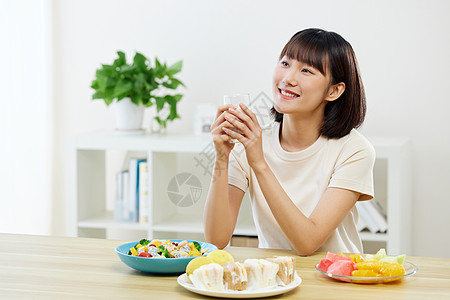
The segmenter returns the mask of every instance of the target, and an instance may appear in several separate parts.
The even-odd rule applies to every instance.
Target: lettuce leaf
[[[171,257],[167,249],[163,249],[165,250],[161,253],[167,258],[171,258]]]

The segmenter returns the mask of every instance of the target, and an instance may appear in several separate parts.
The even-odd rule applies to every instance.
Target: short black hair
[[[366,101],[364,89],[359,70],[355,54],[350,44],[337,33],[315,28],[311,28],[297,32],[284,47],[279,57],[280,61],[284,56],[309,64],[319,70],[323,75],[327,75],[327,71],[331,72],[331,85],[343,82],[345,85],[345,90],[338,100],[328,102],[325,108],[324,115],[324,120],[320,130],[320,134],[329,138],[340,138],[350,133],[353,128],[357,128],[361,126],[364,120],[366,112]],[[277,112],[273,106],[271,110],[272,115],[277,122],[282,122],[284,114]]]

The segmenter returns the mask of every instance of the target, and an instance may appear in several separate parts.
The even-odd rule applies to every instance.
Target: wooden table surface
[[[116,246],[126,242],[113,240],[7,234],[0,234],[0,299],[140,299],[170,300],[175,299],[215,299],[209,297],[201,296],[186,290],[177,283],[177,276],[151,275],[133,270],[121,262],[114,250]],[[308,257],[296,257],[296,269],[303,281],[299,287],[292,291],[269,299],[425,299],[450,299],[450,259],[444,259],[407,256],[407,261],[414,263],[419,269],[417,274],[396,282],[385,284],[362,284],[342,283],[319,274],[314,267],[319,260],[324,257],[326,253],[317,253]],[[238,262],[248,258],[264,258],[276,255],[295,255],[294,251],[235,247],[226,248]]]

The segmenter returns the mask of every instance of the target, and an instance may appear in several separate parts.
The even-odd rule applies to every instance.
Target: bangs
[[[311,66],[319,70],[322,74],[326,76],[326,74],[328,63],[328,54],[329,48],[325,31],[318,29],[316,30],[299,32],[291,38],[291,40],[286,44],[281,53],[279,59],[280,61],[285,56],[291,59],[295,59]]]

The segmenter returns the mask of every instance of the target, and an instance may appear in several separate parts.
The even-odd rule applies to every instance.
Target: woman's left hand
[[[236,132],[235,130],[224,128],[226,134],[242,143],[246,150],[247,159],[249,164],[252,169],[263,168],[266,164],[263,153],[262,144],[262,131],[255,115],[248,107],[241,103],[239,105],[242,110],[230,108],[225,116],[226,120],[236,129],[241,132]]]

